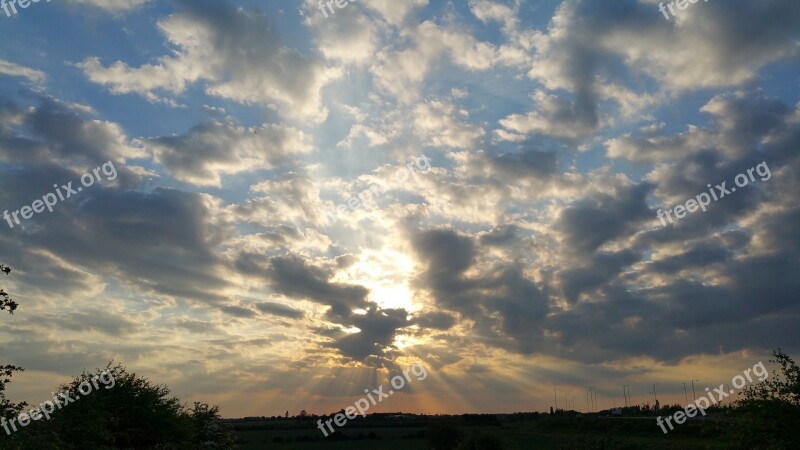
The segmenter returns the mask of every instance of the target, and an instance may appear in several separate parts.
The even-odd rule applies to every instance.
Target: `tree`
[[[15,417],[21,410],[28,405],[24,402],[17,404],[10,402],[5,396],[5,386],[10,382],[14,372],[21,372],[25,370],[20,367],[12,365],[0,365],[0,417],[9,418]],[[0,288],[0,311],[7,310],[12,315],[18,304],[12,300],[4,290]],[[7,276],[11,272],[11,268],[0,263],[0,272],[4,272]]]
[[[762,400],[776,400],[800,407],[800,367],[786,354],[779,348],[773,351],[774,358],[770,362],[778,364],[781,366],[779,374],[776,370],[772,370],[772,376],[757,384],[749,387],[744,390],[745,401]]]
[[[113,379],[113,384],[109,377],[102,378],[103,371],[99,369],[94,373],[83,373],[67,384],[60,386],[57,392],[65,392],[69,398],[80,398],[56,410],[49,421],[36,421],[14,433],[10,439],[10,445],[0,447],[14,449],[43,448],[39,446],[44,439],[59,449],[147,449],[176,450],[203,449],[216,450],[235,449],[235,435],[231,427],[221,421],[218,407],[200,403],[188,408],[182,405],[179,399],[171,396],[168,386],[154,384],[145,378],[129,372],[122,366],[109,363],[105,370]],[[97,388],[87,395],[79,393],[80,385],[89,383],[96,377],[109,381]]]
[[[0,288],[0,311],[7,310],[11,315],[15,311],[18,306],[18,304],[11,299],[8,293],[4,290]],[[0,272],[4,272],[7,276],[10,272],[11,268],[0,263]]]
[[[20,411],[26,407],[27,403],[24,402],[17,404],[10,402],[5,396],[5,386],[10,382],[14,372],[21,372],[25,370],[23,368],[11,365],[0,366],[0,416],[9,419],[18,415]]]
[[[236,448],[235,443],[235,434],[230,426],[222,422],[219,413],[219,407],[198,402],[194,402],[194,406],[188,410],[191,417],[195,439],[201,449],[218,450],[232,449]]]
[[[725,431],[733,440],[737,449],[764,450],[800,448],[800,435],[796,434],[800,426],[800,369],[790,357],[779,348],[773,351],[774,359],[769,361],[780,365],[780,373],[773,369],[771,377],[744,390],[744,400],[738,401],[725,426]]]

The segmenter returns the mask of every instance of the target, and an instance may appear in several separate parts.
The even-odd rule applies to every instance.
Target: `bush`
[[[780,373],[773,371],[771,377],[745,390],[745,399],[737,403],[735,409],[727,416],[723,426],[727,434],[739,449],[760,450],[800,449],[800,436],[797,432],[800,427],[800,369],[794,361],[779,348],[772,352],[775,359],[770,361],[781,366]]]
[[[57,392],[64,392],[73,398],[80,397],[51,414],[51,419],[36,421],[12,434],[4,448],[15,449],[49,448],[58,449],[151,449],[168,450],[199,449],[220,450],[236,448],[234,443],[235,437],[233,430],[220,419],[218,407],[199,403],[189,408],[184,407],[178,398],[169,396],[170,390],[166,386],[154,384],[119,365],[112,367],[110,363],[105,370],[113,376],[113,381],[107,376],[108,384],[101,384],[88,395],[83,395],[78,392],[80,385],[100,376],[103,371],[99,370],[95,373],[83,373],[68,384],[60,386]]]

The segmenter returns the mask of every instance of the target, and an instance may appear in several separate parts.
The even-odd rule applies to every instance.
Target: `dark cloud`
[[[456,317],[450,314],[442,312],[430,312],[421,314],[415,317],[411,322],[417,324],[424,329],[448,330],[456,324]]]
[[[300,257],[296,255],[288,255],[269,259],[266,274],[274,291],[280,294],[295,298],[309,300],[321,304],[329,306],[328,316],[332,318],[342,318],[350,316],[353,309],[367,307],[366,297],[369,291],[361,286],[349,285],[329,282],[331,271],[310,265]]]
[[[26,107],[7,100],[0,107],[0,116],[5,119],[0,127],[0,158],[6,162],[51,164],[55,162],[78,164],[95,167],[110,160],[116,162],[124,161],[129,158],[145,156],[141,150],[130,146],[122,128],[117,124],[105,121],[86,119],[73,108],[50,97],[36,96],[38,106]]]
[[[133,333],[139,329],[139,325],[128,319],[97,310],[91,310],[84,312],[71,312],[56,319],[60,327],[80,332],[95,331],[111,336],[119,337]]]
[[[72,264],[90,269],[92,273],[101,274],[136,286],[142,291],[186,298],[206,302],[224,301],[224,297],[216,292],[228,284],[219,274],[224,265],[214,250],[227,232],[223,226],[213,225],[211,206],[202,195],[160,188],[148,193],[93,186],[78,194],[79,198],[71,198],[57,204],[52,213],[45,211],[25,222],[24,227],[6,228],[0,232],[0,242],[5,240],[8,260],[17,261],[25,250],[40,249],[54,254]],[[23,168],[8,174],[0,182],[4,202],[17,205],[31,204],[32,198],[25,192],[36,192],[51,186],[53,181],[75,179],[62,169],[43,166],[36,169]],[[18,192],[15,186],[39,186]]]
[[[565,239],[565,249],[581,253],[591,253],[606,243],[615,239],[626,235],[637,227],[646,218],[650,218],[651,212],[645,202],[648,192],[652,189],[651,185],[646,183],[639,185],[631,185],[620,189],[612,195],[608,194],[599,194],[576,201],[562,211],[555,225],[556,229],[561,230]]]
[[[508,153],[488,156],[487,159],[493,170],[497,175],[505,179],[520,179],[528,177],[534,177],[545,178],[549,177],[555,173],[557,168],[556,161],[556,153],[551,151],[545,151],[528,150],[518,153]]]
[[[355,314],[350,317],[351,324],[361,330],[356,333],[340,335],[329,345],[336,348],[344,355],[355,360],[364,361],[371,356],[381,357],[386,355],[387,351],[394,350],[393,343],[397,330],[410,324],[407,318],[407,312],[402,309],[387,309],[369,308],[366,314]]]
[[[520,266],[512,262],[493,265],[484,262],[479,276],[466,276],[467,270],[477,263],[476,259],[480,249],[471,238],[447,229],[417,231],[412,238],[415,252],[427,265],[421,279],[425,287],[430,290],[440,308],[460,313],[464,319],[474,320],[476,337],[491,344],[510,348],[525,353],[532,353],[537,347],[543,332],[541,324],[550,307],[546,294],[532,281],[523,274]]]
[[[480,243],[487,246],[506,247],[510,246],[516,243],[517,239],[518,227],[515,225],[505,225],[494,229],[480,237]]]
[[[254,317],[258,315],[256,312],[251,309],[238,306],[225,306],[220,308],[222,312],[223,312],[232,316],[242,318],[250,318]]]
[[[727,248],[718,244],[704,243],[699,243],[687,251],[681,254],[657,260],[650,265],[649,270],[656,272],[671,274],[675,274],[682,271],[705,268],[713,264],[722,263],[728,261],[734,254]]]
[[[175,326],[182,329],[186,330],[192,333],[201,334],[206,334],[211,331],[216,332],[220,329],[215,323],[185,318],[180,318],[175,322]]]
[[[220,185],[220,174],[230,174],[268,168],[286,161],[289,154],[310,150],[301,131],[276,125],[265,125],[252,130],[237,125],[229,121],[209,120],[195,126],[183,135],[152,138],[147,141],[148,146],[153,149],[156,157],[177,179],[198,185]]]
[[[567,269],[560,274],[562,288],[565,296],[570,302],[575,302],[580,294],[608,283],[616,277],[626,267],[639,260],[640,256],[635,252],[626,250],[615,253],[599,253],[592,255],[585,266]]]
[[[254,303],[254,305],[258,310],[264,313],[294,319],[299,319],[303,318],[305,314],[302,310],[296,309],[280,303],[268,302]]]

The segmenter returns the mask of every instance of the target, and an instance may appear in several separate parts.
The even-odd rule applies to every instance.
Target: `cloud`
[[[0,158],[6,162],[31,163],[49,163],[55,161],[74,164],[98,165],[110,160],[118,162],[145,157],[144,151],[132,144],[119,124],[107,121],[84,119],[73,106],[48,97],[38,97],[39,105],[34,107],[23,107],[14,103],[8,102],[0,106],[0,116],[5,119],[0,129]]]
[[[39,214],[19,227],[7,232],[3,239],[14,261],[27,249],[43,249],[92,273],[117,280],[142,294],[184,298],[203,303],[216,303],[224,300],[223,290],[229,283],[222,278],[223,263],[216,253],[216,249],[227,232],[225,222],[217,223],[214,216],[218,206],[210,196],[160,188],[150,193],[130,191],[126,192],[111,188],[93,188],[80,193],[80,202],[67,200],[58,204],[52,213]],[[11,186],[34,186],[22,192],[33,192],[52,185],[51,181],[74,178],[62,173],[51,171],[20,170],[6,175],[0,186],[3,192],[9,192]],[[22,205],[31,202],[28,195],[20,193],[13,197],[3,196],[4,203]]]
[[[140,7],[151,0],[68,0],[73,3],[93,6],[104,10],[111,13],[121,13]]]
[[[533,97],[536,103],[537,109],[525,115],[513,114],[501,120],[500,124],[507,130],[524,135],[535,134],[575,140],[586,136],[600,125],[598,116],[594,107],[587,103],[582,104],[567,102],[554,95],[549,95],[540,90],[534,93]],[[512,140],[501,134],[499,137],[504,140]]]
[[[350,315],[354,309],[367,307],[366,299],[368,292],[364,287],[330,282],[331,273],[330,269],[314,266],[297,255],[289,255],[266,258],[264,256],[250,253],[242,253],[237,258],[236,267],[246,274],[255,275],[259,274],[269,282],[272,289],[279,294],[298,299],[308,300],[323,305],[330,306],[327,316],[332,320],[343,320]]]
[[[653,5],[632,0],[619,1],[608,7],[584,0],[564,0],[556,10],[546,33],[535,35],[532,41],[536,51],[529,77],[543,84],[548,91],[567,90],[574,98],[572,104],[551,102],[547,109],[564,117],[570,110],[579,125],[579,130],[595,126],[602,115],[598,109],[602,100],[612,100],[631,118],[643,107],[656,103],[655,92],[636,92],[626,87],[626,79],[639,76],[651,77],[660,87],[659,97],[705,88],[739,86],[756,78],[758,70],[775,61],[788,60],[798,53],[796,41],[800,33],[795,25],[800,17],[800,6],[791,0],[752,3],[746,0],[734,0],[724,4],[706,3],[672,21],[665,21],[661,15],[653,14]],[[534,130],[546,129],[539,113],[532,113],[526,125]],[[761,28],[757,23],[775,23],[769,30]]]
[[[220,307],[221,311],[229,315],[239,318],[252,318],[257,316],[257,313],[251,309],[233,305],[230,306],[225,306],[221,308]]]
[[[321,105],[321,89],[332,80],[339,76],[340,72],[311,57],[304,56],[281,45],[273,27],[262,13],[235,9],[231,6],[207,1],[179,1],[183,11],[158,22],[159,30],[174,48],[171,55],[159,56],[157,64],[145,64],[135,69],[120,60],[105,68],[98,57],[89,57],[77,64],[92,82],[108,86],[113,94],[139,93],[154,102],[164,95],[181,95],[190,85],[203,81],[207,94],[241,103],[265,106],[277,105],[282,114],[293,119],[321,122],[327,117],[328,109]]]
[[[138,330],[139,326],[135,323],[127,319],[106,313],[102,311],[88,311],[84,312],[73,312],[57,319],[60,326],[70,330],[83,332],[88,331],[97,331],[110,336],[122,336],[130,334]]]
[[[199,186],[221,186],[221,175],[235,174],[247,171],[270,168],[285,161],[292,155],[311,152],[312,148],[309,137],[299,130],[289,127],[266,124],[254,129],[248,129],[227,121],[221,122],[213,119],[195,126],[184,135],[152,138],[145,141],[146,145],[152,150],[156,160],[166,166],[176,179]]]
[[[35,84],[42,84],[46,79],[46,75],[44,72],[18,65],[9,61],[0,59],[0,74],[16,77],[22,77]]]
[[[393,342],[398,329],[408,325],[407,312],[402,309],[382,309],[370,308],[365,315],[358,314],[351,316],[352,325],[356,327],[361,331],[349,334],[339,334],[329,346],[337,348],[343,355],[358,361],[367,361],[369,357],[381,357],[385,356],[394,349]]]
[[[591,253],[614,239],[623,237],[634,230],[646,218],[650,218],[651,212],[645,203],[646,196],[653,187],[645,183],[641,185],[623,186],[612,195],[603,193],[584,198],[575,202],[561,211],[555,224],[556,229],[561,230],[563,239],[570,249],[582,253]]]
[[[295,319],[299,319],[303,318],[305,314],[302,310],[296,309],[280,303],[270,302],[261,302],[254,305],[258,310],[264,313],[288,318]]]
[[[478,145],[486,131],[477,126],[455,120],[454,115],[455,109],[452,104],[440,101],[430,101],[417,106],[414,111],[414,122],[417,133],[427,139],[427,145],[438,147],[444,147],[470,149]]]

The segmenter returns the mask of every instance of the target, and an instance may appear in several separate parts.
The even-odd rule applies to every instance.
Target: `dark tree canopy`
[[[101,376],[103,369],[92,373],[84,372],[69,383],[58,388],[55,393],[68,392],[70,397],[78,399],[51,414],[51,419],[33,422],[12,435],[4,446],[4,437],[0,435],[0,448],[19,449],[63,449],[67,450],[90,449],[156,449],[169,450],[210,449],[219,450],[235,448],[235,434],[229,426],[221,421],[218,407],[197,402],[191,407],[184,406],[178,398],[170,396],[169,387],[154,384],[145,378],[129,372],[120,365],[113,366],[109,364],[105,371],[113,375],[114,383],[101,384],[88,395],[80,395],[79,390],[81,384]]]
[[[800,436],[797,432],[800,427],[800,368],[788,355],[779,348],[772,352],[774,357],[770,362],[778,364],[781,370],[773,370],[771,375],[765,380],[744,390],[744,399],[738,402],[727,423],[727,431],[736,443],[737,449],[748,450],[800,449]]]
[[[16,416],[27,404],[23,402],[18,404],[13,403],[8,400],[5,395],[5,386],[10,382],[14,372],[21,372],[25,369],[12,365],[0,365],[0,417],[10,418]],[[18,305],[14,302],[4,290],[0,288],[0,311],[7,310],[11,315]],[[11,272],[11,268],[0,263],[0,272],[4,272],[7,276]]]
[[[7,310],[11,315],[15,311],[18,306],[18,304],[11,299],[8,293],[4,290],[0,288],[0,311]],[[0,272],[4,272],[7,276],[11,272],[11,268],[0,263]]]

